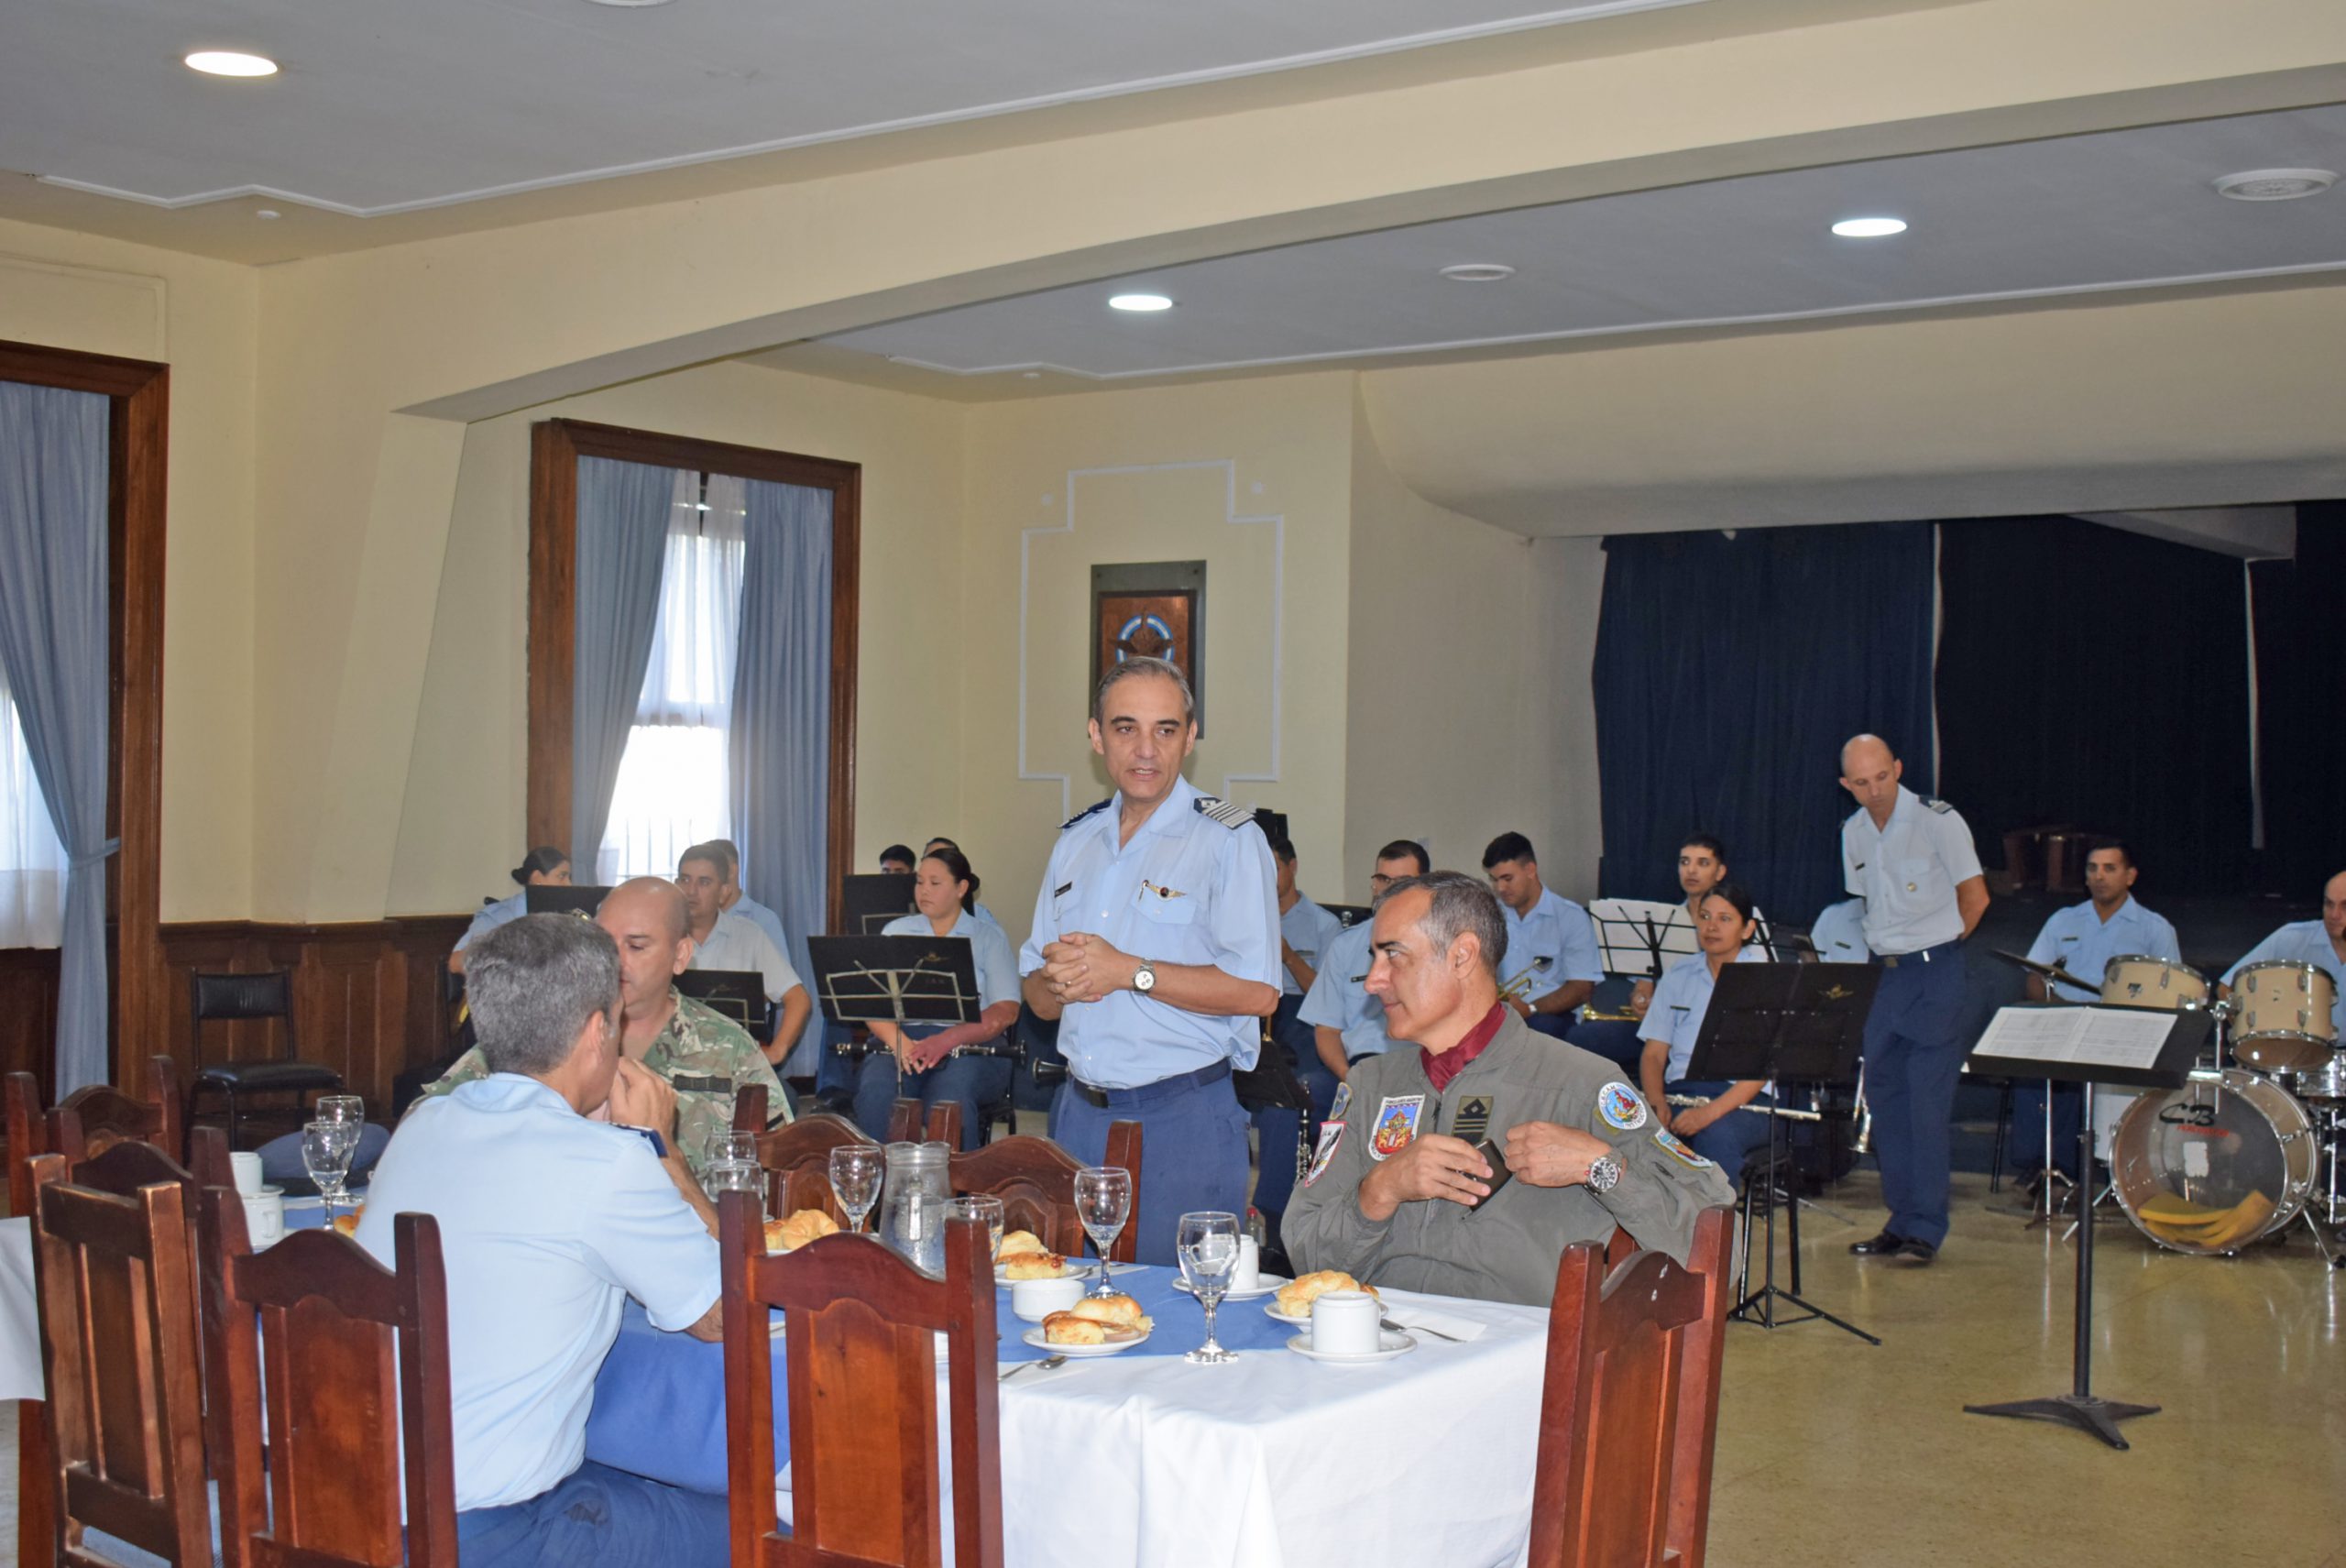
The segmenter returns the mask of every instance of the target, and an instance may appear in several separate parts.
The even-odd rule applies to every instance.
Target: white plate
[[[1227,1290],[1222,1299],[1224,1303],[1244,1302],[1273,1294],[1279,1288],[1290,1282],[1287,1277],[1269,1274],[1262,1274],[1257,1288],[1247,1291]],[[1186,1277],[1176,1277],[1173,1282],[1173,1288],[1182,1293],[1195,1295]]]
[[[1096,1265],[1090,1263],[1079,1263],[1071,1259],[1067,1262],[1062,1274],[1042,1277],[1081,1280],[1091,1278],[1096,1272]],[[998,1287],[1006,1289],[1019,1281],[1007,1278],[998,1264],[994,1275]]]
[[[1381,1348],[1375,1352],[1343,1354],[1322,1353],[1311,1349],[1310,1333],[1300,1333],[1288,1338],[1287,1348],[1314,1361],[1343,1365],[1363,1365],[1388,1361],[1417,1348],[1419,1343],[1413,1334],[1381,1330]]]
[[[1111,1340],[1102,1344],[1055,1343],[1047,1340],[1042,1328],[1038,1326],[1019,1336],[1028,1345],[1053,1354],[1061,1354],[1072,1358],[1100,1357],[1120,1353],[1146,1342],[1150,1336],[1151,1330],[1134,1332],[1129,1338]]]

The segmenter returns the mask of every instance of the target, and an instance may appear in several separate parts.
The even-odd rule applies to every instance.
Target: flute
[[[1823,1121],[1823,1113],[1814,1109],[1804,1110],[1770,1104],[1755,1103],[1746,1104],[1738,1108],[1763,1114],[1779,1116],[1786,1119],[1816,1122]],[[1669,1094],[1664,1097],[1671,1105],[1682,1107],[1698,1106],[1711,1103],[1712,1096]]]

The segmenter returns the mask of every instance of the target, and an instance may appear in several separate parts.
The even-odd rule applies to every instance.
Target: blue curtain
[[[738,655],[728,741],[731,808],[745,893],[776,910],[789,938],[789,959],[813,992],[814,977],[806,938],[825,928],[827,900],[832,542],[832,494],[822,489],[752,480],[747,484],[743,579]],[[819,1017],[807,1027],[786,1071],[811,1074],[822,1031]]]
[[[30,762],[70,866],[62,938],[56,1091],[60,1096],[108,1080],[108,1000],[104,860],[119,846],[105,836],[109,728],[108,397],[96,394],[0,381],[0,662],[19,712]]]
[[[1932,670],[1935,560],[1933,524],[1914,521],[1609,537],[1593,681],[1605,842],[1599,884],[1608,896],[1677,900],[1676,851],[1686,834],[1707,831],[1727,842],[1733,876],[1751,889],[1770,916],[1802,926],[1841,894],[1838,826],[1854,806],[1836,784],[1839,745],[1854,732],[1879,732],[1902,754],[1910,788],[1932,793]]]
[[[2334,655],[2335,628],[2346,605],[2346,501],[2299,504],[2294,558],[2251,563],[2264,850],[2253,890],[2302,903],[2317,898],[2323,883],[2346,866],[2346,813],[2338,809],[2341,779],[2346,779],[2346,729],[2337,719],[2346,709],[2346,665]],[[2220,732],[2233,729],[2234,706],[2220,702],[2200,711],[2209,727]]]
[[[656,623],[667,533],[678,470],[594,457],[578,460],[575,593],[571,855],[580,867],[592,868],[606,828],[621,760],[639,706]]]

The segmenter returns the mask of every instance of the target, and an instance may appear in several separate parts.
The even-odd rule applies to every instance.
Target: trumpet
[[[1534,976],[1552,966],[1552,958],[1543,955],[1534,959],[1531,964],[1504,984],[1499,991],[1499,999],[1504,1002],[1520,999],[1528,991]]]

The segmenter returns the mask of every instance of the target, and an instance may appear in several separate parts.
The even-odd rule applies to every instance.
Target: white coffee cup
[[[257,1250],[263,1250],[282,1239],[286,1234],[282,1191],[271,1190],[245,1196],[242,1200],[247,1220],[248,1242]]]
[[[1312,1350],[1324,1354],[1370,1354],[1382,1348],[1381,1305],[1377,1299],[1359,1291],[1331,1291],[1317,1297],[1312,1305],[1310,1335]]]
[[[258,1152],[233,1152],[230,1157],[235,1188],[240,1195],[249,1198],[259,1193],[264,1181],[261,1157]]]
[[[1080,1280],[1070,1278],[1041,1278],[1014,1281],[1011,1286],[1012,1304],[1014,1315],[1025,1321],[1039,1322],[1052,1312],[1071,1310],[1081,1299],[1084,1288]]]
[[[1242,1234],[1239,1240],[1239,1254],[1227,1288],[1231,1292],[1247,1292],[1260,1288],[1259,1245],[1252,1235]]]

